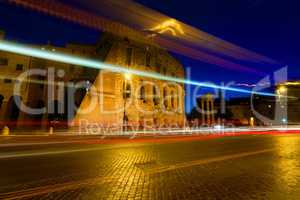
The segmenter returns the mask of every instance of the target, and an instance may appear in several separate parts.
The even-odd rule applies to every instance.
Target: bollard
[[[49,131],[49,135],[53,135],[53,127],[50,127]]]
[[[9,128],[7,127],[9,126],[5,126],[2,131],[2,135],[5,136],[9,136],[10,132]]]

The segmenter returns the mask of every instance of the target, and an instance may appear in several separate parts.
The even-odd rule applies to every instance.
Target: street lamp
[[[278,94],[283,94],[287,92],[287,88],[284,86],[280,86],[277,91]]]
[[[129,73],[125,73],[124,76],[126,81],[130,81],[131,80],[131,76],[133,76]]]

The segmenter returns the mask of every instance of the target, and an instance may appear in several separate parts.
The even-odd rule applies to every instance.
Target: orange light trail
[[[251,67],[236,63],[233,61],[227,60],[221,57],[229,57],[234,60],[245,61],[255,63],[279,64],[273,60],[230,43],[215,37],[202,31],[169,17],[129,0],[117,1],[111,0],[93,1],[72,0],[88,8],[93,8],[95,12],[79,9],[63,3],[53,0],[8,0],[9,2],[53,16],[101,31],[110,32],[124,37],[124,35],[132,39],[158,45],[176,53],[217,66],[233,70],[255,73],[259,75],[266,75],[264,73]]]

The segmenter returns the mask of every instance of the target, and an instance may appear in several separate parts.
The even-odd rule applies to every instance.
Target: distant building
[[[215,123],[223,122],[241,126],[258,125],[270,126],[274,125],[296,125],[300,124],[300,81],[287,81],[270,88],[264,92],[274,93],[274,96],[260,95],[254,93],[252,97],[230,98],[223,102],[223,107],[221,106],[222,102],[219,98],[215,98],[213,103],[215,111],[210,113],[214,113]],[[190,118],[197,119],[205,124],[208,122],[203,118],[203,114],[199,113],[194,109]],[[198,98],[198,108],[203,108],[203,99],[206,99],[207,94]],[[209,98],[213,100],[213,97]]]
[[[250,126],[253,120],[253,114],[251,109],[251,105],[250,98],[244,97],[237,98],[239,97],[235,98],[232,98],[226,101],[226,108],[229,115],[228,120],[229,121],[233,124],[243,126]]]
[[[202,124],[210,125],[214,125],[215,123],[215,109],[214,104],[215,100],[213,95],[211,94],[206,94],[202,96],[198,99],[198,102],[201,114],[201,120]]]
[[[255,121],[252,111],[251,112],[250,98],[232,98],[227,100],[222,103],[221,98],[216,98],[211,94],[205,94],[197,99],[198,106],[198,110],[193,110],[192,117],[191,115],[190,120],[198,119],[199,123],[203,125],[212,125],[219,124],[223,123],[229,125],[243,126],[247,126],[254,125]]]
[[[184,109],[184,86],[168,82],[135,75],[127,75],[105,70],[100,70],[19,55],[0,51],[0,79],[1,83],[0,92],[0,119],[3,125],[9,124],[16,127],[33,126],[42,128],[49,126],[49,123],[55,122],[61,126],[79,126],[82,120],[86,120],[91,123],[98,123],[107,126],[122,126],[126,123],[136,127],[155,126],[183,125],[185,120]],[[133,69],[157,73],[166,76],[184,78],[185,74],[182,65],[165,50],[153,45],[145,44],[108,34],[104,34],[96,45],[69,44],[65,47],[56,47],[50,44],[46,45],[35,45],[34,47],[46,51],[59,52],[102,61],[106,63],[118,65]],[[13,89],[19,75],[30,69],[50,69],[55,68],[55,78],[53,83],[47,83],[48,76],[31,76],[26,82],[22,83],[20,95],[14,96]],[[31,108],[47,108],[47,113],[35,115],[21,112],[18,105],[18,100]],[[75,94],[70,105],[70,90],[75,90],[67,83],[81,83],[80,88],[76,88]],[[84,110],[92,103],[96,105],[91,112],[82,113],[77,111]],[[55,84],[54,90],[50,97],[48,90],[50,84]],[[61,82],[64,86],[62,90],[60,86]],[[50,109],[48,105],[54,105]]]
[[[285,124],[292,124],[290,125],[296,124],[300,124],[300,81],[288,81],[278,84],[276,87],[277,99],[276,99],[278,103],[278,109],[281,109],[283,113],[286,112],[286,117],[282,115],[281,122],[281,123]]]
[[[255,95],[255,98],[253,100],[255,109],[259,114],[256,116],[262,119],[258,120],[260,124],[267,125],[285,125],[289,124],[291,125],[296,124],[300,124],[300,81],[287,81],[276,85],[273,89],[276,96],[267,96]]]
[[[276,99],[276,97],[274,96],[267,96],[257,95],[253,95],[252,104],[253,107],[251,109],[254,116],[255,116],[257,126],[258,125],[269,125],[269,126],[278,124],[275,119]],[[272,93],[274,91],[273,89]]]
[[[93,83],[96,77],[98,70],[61,63],[26,56],[0,51],[0,79],[1,83],[0,92],[0,118],[1,126],[8,125],[12,127],[27,127],[46,128],[52,120],[53,121],[60,122],[59,126],[67,127],[71,110],[75,112],[75,105],[79,106],[80,102],[86,94],[86,89],[78,89],[74,97],[74,105],[69,107],[66,104],[67,100],[67,93],[69,89],[67,83],[71,82],[76,84],[83,81]],[[94,47],[81,45],[68,45],[64,48],[49,45],[37,45],[31,46],[46,51],[67,53],[75,55],[80,55],[91,58],[95,58]],[[22,111],[21,106],[21,101],[26,106],[31,108],[38,109],[43,107],[47,108],[45,113],[41,114],[30,114]],[[18,79],[23,73],[33,69],[44,70],[45,75],[35,75],[28,77],[22,82]],[[15,87],[17,83],[20,83],[21,89],[17,95],[15,92]],[[53,82],[48,82],[50,70],[53,70]],[[48,89],[51,85],[53,89],[50,97],[48,94]],[[61,77],[57,76],[60,69],[63,72]],[[64,83],[62,90],[59,86],[60,83]],[[61,90],[64,94],[59,94]],[[48,105],[53,105],[52,108]]]

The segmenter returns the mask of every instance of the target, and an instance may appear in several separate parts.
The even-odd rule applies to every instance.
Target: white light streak
[[[94,60],[79,57],[61,53],[34,48],[2,40],[0,40],[0,50],[18,54],[39,58],[53,61],[82,66],[98,69],[104,69],[119,73],[131,74],[145,77],[167,81],[179,83],[184,84],[204,87],[208,88],[219,89],[235,92],[250,94],[254,94],[266,96],[277,96],[276,94],[264,92],[260,92],[243,89],[223,86],[219,86],[214,84],[205,83],[187,79],[164,76],[158,73],[150,72],[143,71],[134,69],[130,69],[119,66],[106,63]]]

